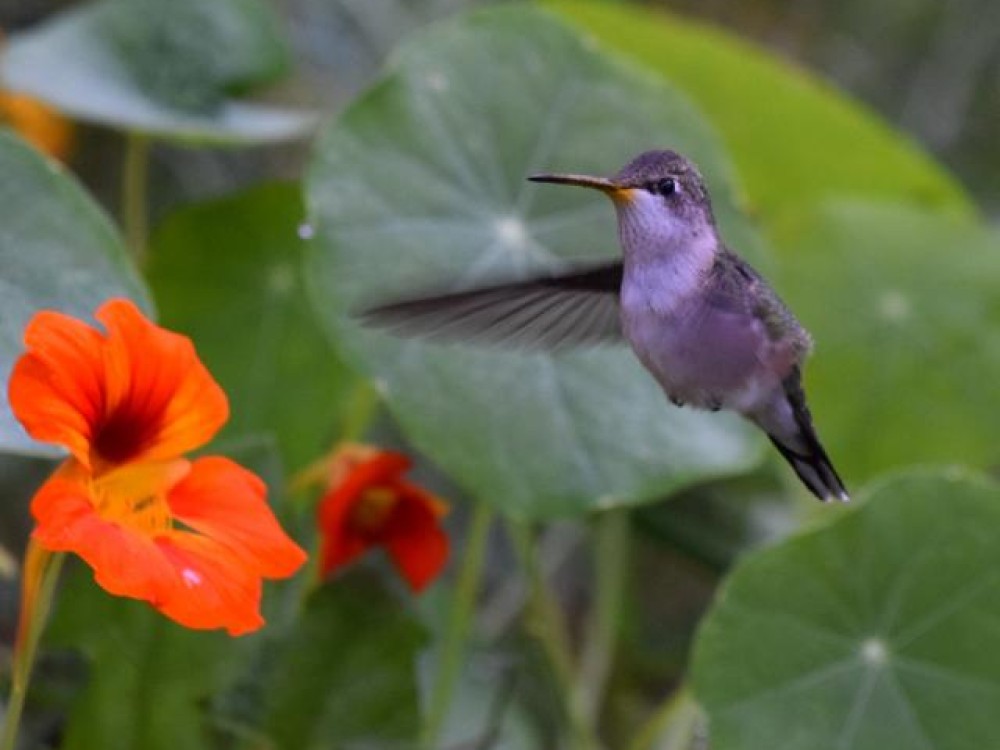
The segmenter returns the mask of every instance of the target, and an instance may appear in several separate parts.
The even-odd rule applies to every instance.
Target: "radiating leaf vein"
[[[995,585],[1000,572],[996,571],[987,571],[979,579],[957,589],[953,596],[943,598],[939,607],[931,610],[922,618],[913,623],[892,638],[895,648],[902,649],[908,646],[925,633],[930,630],[968,605]]]

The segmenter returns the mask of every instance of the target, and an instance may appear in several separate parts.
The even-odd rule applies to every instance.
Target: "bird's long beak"
[[[596,189],[602,191],[614,200],[628,200],[633,189],[621,186],[606,178],[585,175],[569,174],[545,174],[530,175],[527,180],[538,182],[571,185]]]

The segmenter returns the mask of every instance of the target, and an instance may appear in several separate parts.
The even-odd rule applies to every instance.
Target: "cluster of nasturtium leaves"
[[[851,509],[819,508],[818,527],[748,556],[731,574],[698,636],[689,671],[695,696],[706,710],[716,750],[982,748],[1000,733],[1000,492],[982,471],[996,459],[1000,406],[1000,237],[982,225],[962,190],[914,146],[823,85],[720,32],[615,4],[552,0],[541,6],[513,3],[452,18],[405,41],[380,79],[320,129],[301,184],[267,184],[232,197],[179,210],[156,228],[144,270],[132,266],[117,228],[72,177],[9,134],[0,136],[0,366],[4,378],[20,349],[21,328],[35,310],[49,306],[85,317],[106,297],[125,294],[158,313],[163,325],[189,333],[231,397],[233,415],[222,441],[265,474],[279,503],[283,476],[313,459],[353,420],[358,394],[373,388],[409,443],[474,499],[520,521],[587,517],[611,508],[657,502],[686,487],[757,471],[767,455],[762,439],[736,418],[673,409],[625,349],[528,355],[398,340],[359,328],[345,313],[367,302],[442,283],[466,283],[616,252],[612,210],[592,195],[525,183],[524,175],[541,170],[611,173],[638,150],[670,146],[696,159],[708,179],[724,235],[770,277],[819,342],[806,374],[815,416],[830,453],[857,497]],[[298,591],[271,597],[268,629],[242,641],[182,631],[139,606],[95,594],[79,575],[61,599],[49,644],[79,647],[101,667],[74,699],[50,685],[49,703],[70,712],[66,748],[207,748],[222,736],[232,746],[339,747],[354,740],[406,742],[418,724],[417,656],[429,645],[425,628],[372,582],[343,581],[313,594],[300,612]],[[0,72],[6,85],[27,91],[82,119],[195,147],[311,137],[312,117],[232,98],[281,72],[288,55],[264,7],[236,0],[104,0],[9,41]],[[0,406],[0,448],[12,454],[37,452]],[[526,730],[500,747],[542,747]]]

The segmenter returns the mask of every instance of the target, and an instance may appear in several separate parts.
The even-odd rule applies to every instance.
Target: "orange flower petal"
[[[73,124],[52,108],[29,96],[0,90],[0,122],[7,123],[16,130],[28,141],[39,149],[60,160],[66,160],[73,148]]]
[[[440,574],[447,561],[449,552],[449,540],[439,524],[438,500],[422,492],[408,492],[400,498],[385,531],[385,546],[397,569],[413,590],[418,593]]]
[[[353,462],[349,473],[341,471],[337,476],[339,480],[321,501],[318,512],[322,541],[320,570],[325,575],[350,562],[375,545],[384,546],[398,570],[414,591],[422,591],[440,572],[448,558],[449,540],[437,521],[448,509],[444,503],[421,488],[402,479],[402,475],[412,464],[402,453],[379,452]],[[376,528],[361,529],[355,522],[358,502],[365,502],[365,493],[375,489],[393,493],[394,501],[384,523]]]
[[[337,445],[325,462],[326,486],[330,487],[339,486],[354,472],[357,467],[389,452],[387,452],[370,445],[350,442],[342,442]],[[407,463],[401,471],[405,471],[409,466],[409,460],[403,454],[394,454]]]
[[[95,315],[108,331],[104,352],[106,405],[104,419],[95,438],[95,448],[102,457],[111,462],[167,459],[178,456],[209,441],[228,418],[228,403],[224,393],[198,358],[191,341],[186,337],[166,330],[149,322],[133,303],[124,299],[116,299],[103,304]]]
[[[394,481],[411,467],[411,462],[405,455],[388,451],[379,453],[372,458],[356,465],[350,474],[341,481],[334,484],[332,490],[326,494],[319,507],[319,520],[322,527],[343,523],[343,518],[364,490],[373,486],[388,484]]]
[[[66,446],[84,467],[97,471],[125,462],[170,459],[207,442],[227,420],[229,407],[224,393],[199,360],[189,339],[151,324],[131,301],[116,298],[99,307],[95,317],[107,327],[106,336],[84,323],[63,314],[45,311],[38,313],[26,328],[25,341],[28,351],[14,366],[8,391],[14,413],[34,438]]]
[[[351,446],[350,473],[346,474],[339,470],[335,473],[338,480],[320,502],[318,510],[319,523],[322,537],[320,560],[320,573],[325,576],[350,563],[374,545],[375,540],[359,533],[351,525],[351,512],[364,491],[370,487],[390,483],[409,468],[411,463],[405,455],[386,451],[373,451],[362,457],[354,452],[355,447]],[[343,470],[346,464],[335,457],[333,464]]]
[[[175,519],[226,547],[257,574],[269,578],[289,577],[306,561],[306,553],[286,535],[265,500],[266,486],[256,475],[233,462],[221,457],[204,457],[193,462],[190,473],[172,489],[168,497],[168,504]]]
[[[24,340],[29,351],[15,363],[9,382],[8,395],[13,412],[29,434],[35,439],[65,446],[85,466],[89,466],[89,449],[94,427],[99,420],[104,408],[102,346],[104,341],[98,332],[86,324],[61,313],[43,311],[36,314],[25,329]]]
[[[93,568],[96,582],[112,594],[144,600],[183,626],[200,629],[223,628],[235,635],[258,629],[263,623],[259,610],[262,576],[288,575],[303,563],[306,554],[283,533],[263,499],[263,484],[252,474],[224,458],[204,458],[193,462],[185,476],[169,489],[167,504],[184,512],[183,522],[194,531],[164,530],[148,534],[127,518],[106,520],[97,512],[93,493],[116,493],[135,494],[135,485],[147,476],[162,476],[169,486],[170,476],[187,467],[186,461],[128,466],[97,480],[76,460],[69,459],[37,493],[31,504],[37,524],[33,537],[46,550],[75,552]]]
[[[369,549],[374,543],[355,532],[350,525],[350,511],[359,493],[352,488],[339,487],[327,494],[321,502],[319,509],[321,539],[320,562],[320,574],[325,576],[350,563]]]
[[[262,591],[261,578],[227,548],[213,540],[194,534],[179,532],[157,540],[157,546],[178,574],[182,583],[180,590],[171,598],[156,606],[165,615],[187,627],[198,629],[224,628],[232,635],[241,635],[260,628],[265,623],[259,611]]]
[[[40,545],[51,551],[75,552],[94,569],[96,582],[112,594],[145,600],[155,605],[172,597],[179,582],[176,572],[156,547],[151,539],[104,520],[98,516],[87,493],[86,482],[62,471],[53,476],[38,492],[32,502],[32,512],[38,523],[33,535]]]

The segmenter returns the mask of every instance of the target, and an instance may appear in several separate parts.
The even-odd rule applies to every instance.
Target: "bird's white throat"
[[[675,216],[666,211],[659,197],[642,191],[636,191],[629,203],[618,206],[620,240],[622,245],[625,275],[622,288],[622,305],[625,310],[637,312],[647,311],[668,314],[699,288],[713,264],[719,241],[712,225]]]

